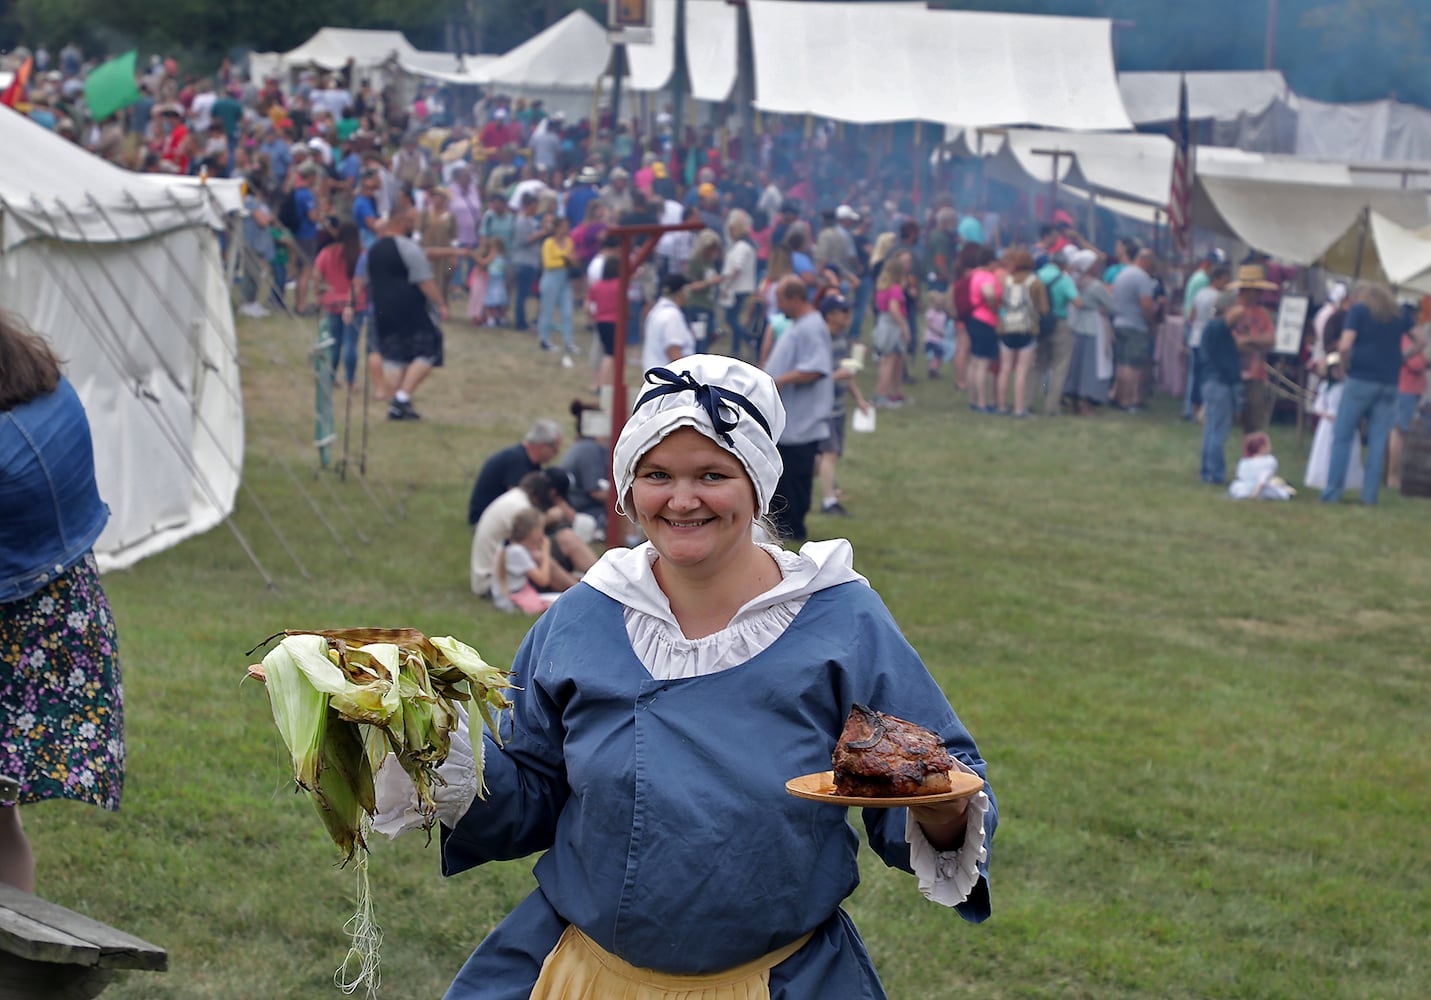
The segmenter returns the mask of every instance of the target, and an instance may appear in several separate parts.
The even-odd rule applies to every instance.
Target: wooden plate
[[[833,771],[816,772],[790,779],[784,787],[791,796],[835,805],[871,808],[888,808],[912,805],[922,805],[968,798],[983,789],[984,781],[976,774],[955,770],[950,772],[951,791],[909,796],[875,797],[840,795],[835,792]]]

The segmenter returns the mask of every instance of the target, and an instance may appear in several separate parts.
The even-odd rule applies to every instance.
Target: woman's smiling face
[[[639,523],[662,558],[675,566],[720,568],[728,558],[752,546],[751,526],[756,514],[754,488],[740,460],[694,428],[684,427],[674,431],[644,455],[637,464],[632,489],[633,508]]]

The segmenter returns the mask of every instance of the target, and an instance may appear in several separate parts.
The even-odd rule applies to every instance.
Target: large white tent
[[[583,10],[577,10],[515,48],[480,67],[473,75],[483,84],[500,93],[543,101],[549,111],[561,110],[570,117],[590,115],[594,97],[594,88],[606,72],[610,58],[610,46],[605,28]]]
[[[223,207],[208,186],[162,183],[151,177],[129,173],[90,154],[7,108],[0,111],[0,257],[0,304],[53,342],[86,408],[92,428],[99,490],[112,516],[95,549],[102,570],[123,567],[220,523],[231,513],[242,467],[244,430],[233,319],[216,230],[224,227]]]
[[[1078,130],[1132,129],[1114,75],[1110,21],[1105,19],[930,10],[906,5],[748,0],[754,53],[757,107],[768,112],[817,115],[860,124],[914,120],[974,127],[1024,124]]]

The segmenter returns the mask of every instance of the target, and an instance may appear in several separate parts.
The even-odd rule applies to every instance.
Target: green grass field
[[[809,519],[816,538],[841,533],[980,743],[1003,815],[992,858],[993,919],[977,928],[920,899],[912,881],[863,853],[864,884],[848,903],[893,997],[1425,997],[1431,980],[1431,883],[1426,822],[1431,776],[1427,721],[1431,550],[1420,541],[1431,506],[1384,492],[1380,508],[1324,507],[1305,493],[1289,504],[1235,504],[1197,480],[1198,428],[1178,422],[1167,398],[1146,415],[1018,422],[971,414],[948,379],[912,386],[917,406],[881,414],[876,435],[851,437],[841,476],[852,520]],[[117,815],[60,802],[24,810],[38,857],[40,894],[169,948],[169,972],[124,974],[107,998],[260,1000],[331,997],[355,890],[309,804],[294,795],[262,688],[241,682],[251,646],[280,628],[402,624],[467,639],[494,662],[508,663],[528,622],[498,614],[468,593],[466,499],[479,462],[541,415],[561,418],[591,378],[583,364],[566,371],[521,335],[449,325],[448,363],[420,394],[421,423],[388,424],[375,409],[366,452],[369,488],[314,471],[307,329],[287,321],[240,321],[249,434],[245,484],[235,519],[280,587],[271,593],[224,527],[105,579],[121,631],[129,752],[124,808]],[[437,998],[478,940],[531,888],[530,861],[494,866],[444,882],[435,848],[420,835],[375,843],[370,867],[383,938],[383,997]],[[1288,427],[1273,437],[1287,478],[1299,480],[1303,460]],[[305,579],[255,509],[258,498],[309,572]]]

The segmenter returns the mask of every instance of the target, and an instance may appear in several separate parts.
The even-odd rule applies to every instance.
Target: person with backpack
[[[1032,415],[1027,406],[1027,381],[1034,357],[1041,317],[1050,311],[1046,289],[1035,273],[1033,257],[1027,249],[1011,248],[1003,257],[1005,274],[1002,283],[1002,296],[998,317],[998,329],[1000,369],[995,385],[996,404],[999,413],[1025,419]],[[1012,381],[1013,409],[1009,409],[1009,385]]]

